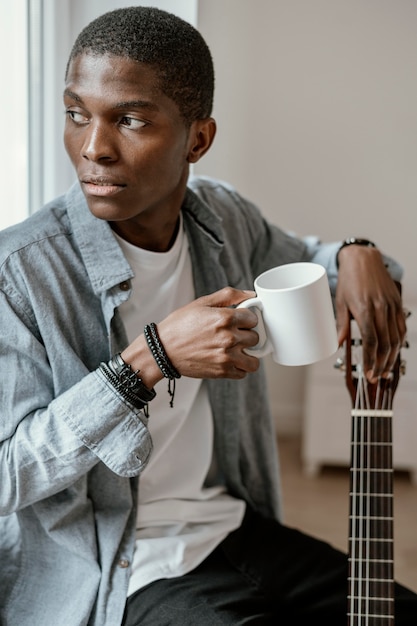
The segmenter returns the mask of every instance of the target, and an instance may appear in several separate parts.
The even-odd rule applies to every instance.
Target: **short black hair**
[[[79,55],[86,53],[94,55],[114,55],[124,57],[151,65],[156,71],[159,77],[161,90],[176,103],[185,122],[189,124],[198,119],[203,119],[211,115],[213,105],[214,83],[214,69],[210,51],[203,37],[192,25],[175,15],[153,7],[133,6],[107,12],[89,23],[80,33],[75,41],[69,57],[66,73],[72,60]]]

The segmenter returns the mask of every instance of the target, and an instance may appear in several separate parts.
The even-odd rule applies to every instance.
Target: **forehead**
[[[96,55],[88,53],[84,53],[72,59],[68,66],[65,84],[67,89],[80,89],[84,91],[85,95],[90,93],[95,96],[98,91],[103,97],[109,95],[127,91],[134,94],[139,93],[154,97],[163,96],[159,77],[157,71],[151,66],[125,57],[110,55]]]

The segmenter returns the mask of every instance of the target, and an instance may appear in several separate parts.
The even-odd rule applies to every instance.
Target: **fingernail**
[[[366,375],[367,378],[369,382],[373,383],[377,382],[377,377],[375,377],[374,372],[373,370],[369,370]]]

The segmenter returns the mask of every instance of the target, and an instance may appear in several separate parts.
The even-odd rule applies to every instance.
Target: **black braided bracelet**
[[[161,342],[158,334],[155,322],[145,326],[144,332],[147,342],[155,359],[156,360],[161,371],[166,378],[180,378],[180,374],[173,365],[169,359]]]
[[[149,348],[163,376],[168,379],[168,392],[171,397],[170,405],[172,408],[175,394],[175,379],[179,379],[181,375],[171,362],[167,355],[157,332],[157,327],[155,323],[151,323],[144,327],[144,334]]]
[[[148,389],[144,384],[141,378],[138,376],[139,370],[135,371],[131,369],[130,365],[126,364],[122,358],[120,353],[116,353],[108,363],[100,363],[100,369],[106,378],[120,394],[136,408],[143,409],[146,415],[149,416],[148,409],[148,404],[156,395],[155,389]]]

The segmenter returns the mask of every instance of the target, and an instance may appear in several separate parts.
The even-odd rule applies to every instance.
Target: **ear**
[[[187,158],[188,163],[196,163],[209,149],[213,142],[216,132],[216,122],[212,117],[201,120],[196,120],[191,124],[189,136],[189,148]]]

